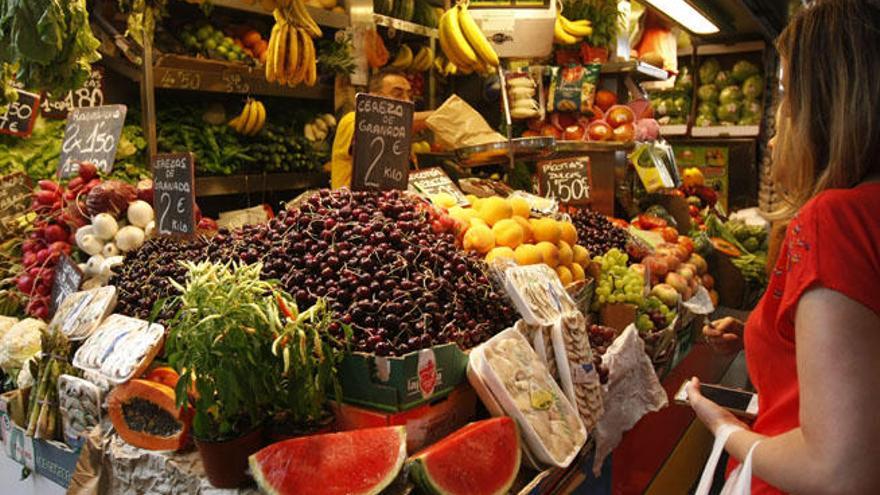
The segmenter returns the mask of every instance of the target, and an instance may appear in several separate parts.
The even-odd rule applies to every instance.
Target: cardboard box
[[[474,419],[476,412],[476,394],[468,383],[462,383],[446,397],[404,412],[391,413],[367,409],[347,404],[333,404],[337,429],[343,431],[364,428],[403,425],[407,430],[407,449],[409,453],[414,453],[420,449],[450,434]]]
[[[601,308],[600,317],[602,325],[616,329],[618,335],[636,320],[637,308],[635,305],[624,303],[616,303],[612,304],[607,304]]]
[[[344,402],[384,411],[395,412],[408,410],[447,395],[458,385],[465,381],[468,358],[454,342],[414,352],[398,357],[386,357],[363,353],[355,353],[345,358],[340,366],[340,380]]]
[[[80,448],[75,450],[60,442],[52,442],[39,439],[33,440],[33,449],[35,456],[35,471],[55,483],[65,488],[69,486],[71,478],[75,470],[80,452]]]
[[[5,401],[0,401],[0,433],[2,433],[4,452],[9,458],[34,471],[35,464],[34,447],[32,439],[25,434],[26,430],[14,424],[11,420],[5,409],[6,405]]]

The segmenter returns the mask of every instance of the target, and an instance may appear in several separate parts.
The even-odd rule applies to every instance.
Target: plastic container
[[[507,269],[505,273],[505,288],[525,322],[530,325],[551,325],[564,313],[576,310],[576,305],[562,285],[555,271],[545,264],[518,266]]]
[[[59,331],[73,341],[83,340],[89,337],[106,317],[110,314],[115,307],[117,300],[116,288],[112,286],[107,286],[71,294],[65,298],[56,312],[48,327],[48,331]]]
[[[61,375],[58,380],[59,409],[62,421],[63,435],[65,442],[72,447],[77,447],[82,444],[90,429],[99,424],[101,420],[101,412],[102,396],[100,388],[86,380],[69,375]]]
[[[469,366],[474,368],[482,383],[474,387],[486,404],[496,401],[494,408],[498,408],[517,421],[528,449],[537,461],[545,465],[565,468],[575,459],[587,439],[587,433],[577,412],[556,383],[522,334],[513,327],[500,333],[476,349],[477,359],[472,356]]]
[[[159,324],[150,324],[146,321],[117,314],[109,316],[85,342],[76,353],[73,360],[74,366],[85,371],[90,371],[98,374],[109,382],[115,384],[121,384],[142,373],[149,365],[161,347],[165,329]]]

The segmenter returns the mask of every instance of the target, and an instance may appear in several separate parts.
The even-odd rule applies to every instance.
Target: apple
[[[689,285],[686,279],[681,275],[675,272],[671,272],[666,275],[665,283],[673,287],[677,292],[683,296],[689,291]]]
[[[587,130],[590,141],[607,141],[611,139],[613,130],[609,124],[603,121],[596,121],[591,123]]]
[[[555,126],[551,124],[545,124],[541,129],[541,136],[552,137],[556,139],[562,139],[562,131]]]
[[[693,280],[695,280],[696,272],[691,267],[686,265],[683,265],[675,272],[685,278],[689,284]]]
[[[625,123],[613,129],[613,135],[612,139],[616,142],[632,142],[635,138],[635,126],[631,123]]]
[[[590,110],[590,114],[587,121],[592,122],[606,119],[605,118],[605,113],[602,109],[597,106],[593,106]]]
[[[664,258],[659,257],[655,256],[647,256],[643,261],[643,263],[646,267],[651,272],[652,276],[663,277],[668,273],[669,269],[668,265]]]
[[[630,265],[629,270],[634,272],[638,274],[644,278],[646,272],[646,268],[644,264],[636,264]]]
[[[719,302],[719,296],[718,292],[714,290],[710,290],[709,293],[710,300],[712,301],[713,305],[717,307]]]
[[[596,94],[595,99],[595,103],[598,107],[604,111],[606,111],[613,106],[617,104],[618,99],[616,94],[610,91],[606,90],[599,90]]]
[[[635,116],[632,110],[628,106],[620,105],[615,105],[608,110],[606,114],[606,120],[612,128],[616,128],[625,124],[633,124],[635,121]]]
[[[692,264],[696,267],[698,275],[704,275],[708,272],[708,267],[707,263],[703,257],[697,253],[693,253],[688,259],[688,263]]]
[[[671,254],[667,254],[662,257],[665,259],[669,272],[674,272],[680,267],[681,263],[679,259],[675,255]]]
[[[563,136],[563,140],[582,141],[586,133],[585,129],[579,125],[575,124],[565,128]]]
[[[701,281],[703,285],[707,290],[711,290],[714,289],[715,285],[715,280],[709,273],[705,274],[701,277]]]
[[[688,260],[689,254],[684,246],[676,245],[672,249],[672,253],[677,257],[679,261],[684,262]]]
[[[661,283],[654,286],[651,290],[651,295],[656,297],[662,301],[667,307],[674,308],[678,304],[679,298],[679,293],[675,288],[670,285],[665,283]]]

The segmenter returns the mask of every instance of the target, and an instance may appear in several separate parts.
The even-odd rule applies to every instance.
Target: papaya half
[[[179,450],[188,444],[192,416],[191,409],[176,408],[174,389],[160,383],[141,379],[134,379],[115,388],[108,397],[108,412],[112,423],[121,438],[133,446],[149,450]]]
[[[731,257],[738,257],[742,255],[741,251],[734,245],[726,240],[719,237],[712,237],[710,241],[715,249],[721,253]]]

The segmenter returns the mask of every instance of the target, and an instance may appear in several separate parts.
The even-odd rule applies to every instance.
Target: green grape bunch
[[[641,305],[644,299],[644,278],[640,273],[627,267],[629,259],[628,255],[616,248],[612,248],[603,256],[594,256],[593,261],[599,265],[601,270],[592,306],[592,310],[596,311],[606,304],[625,303],[637,305]]]

